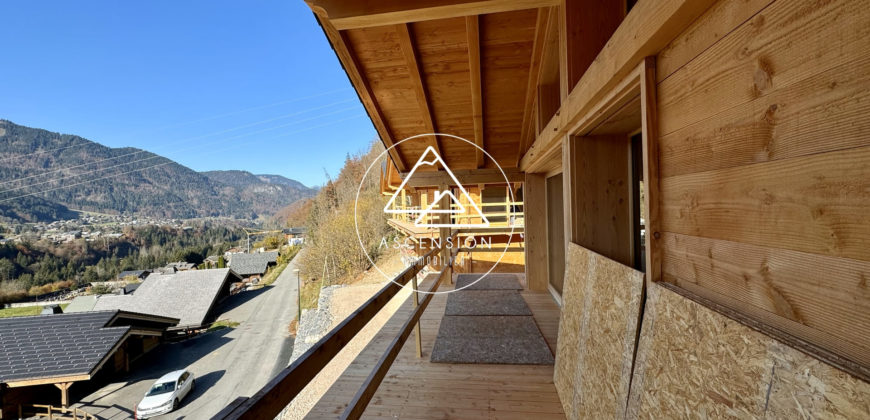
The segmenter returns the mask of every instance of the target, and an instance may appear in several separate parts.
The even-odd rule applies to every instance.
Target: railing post
[[[415,331],[416,353],[418,358],[422,358],[422,343],[421,324],[419,320],[418,320],[415,327]],[[417,274],[415,274],[412,279],[413,295],[413,306],[416,310],[419,304],[419,298],[418,287]]]
[[[451,250],[448,246],[447,240],[450,235],[450,227],[440,227],[439,232],[442,246],[440,254],[441,264],[444,268],[449,261]],[[449,209],[452,203],[445,194],[441,199],[439,206],[442,209]],[[440,224],[449,224],[451,221],[451,215],[447,213],[440,213]],[[439,188],[442,193],[450,190],[450,186],[443,184]],[[452,272],[449,280],[452,285]]]

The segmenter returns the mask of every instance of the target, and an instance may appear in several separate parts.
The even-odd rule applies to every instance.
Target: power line
[[[173,142],[173,144],[184,143],[191,141],[242,129],[299,115],[340,104],[352,102],[355,99],[349,99],[328,104],[280,116],[247,124],[220,131],[198,136],[181,139]],[[24,177],[0,182],[0,186],[22,181],[62,171],[91,165],[106,161],[148,152],[147,150],[139,150],[137,151],[124,154],[68,167],[64,167]],[[164,147],[158,147],[156,150],[166,149],[165,145]],[[277,128],[283,127],[279,125]]]
[[[321,93],[265,105],[262,105],[244,109],[197,119],[168,125],[161,127],[143,130],[138,131],[130,134],[139,134],[151,132],[161,131],[169,128],[197,123],[212,120],[255,110],[264,109],[287,104],[329,95],[335,93],[351,90],[353,88],[344,88],[323,92]],[[71,145],[13,156],[1,159],[0,162],[25,158],[30,156],[48,153],[68,149],[74,147],[91,144],[90,140]]]
[[[346,88],[338,89],[307,96],[265,105],[262,105],[231,112],[211,116],[185,122],[171,124],[162,127],[131,133],[134,134],[139,134],[143,132],[160,131],[169,128],[202,122],[239,114],[256,110],[264,109],[314,98],[330,95],[330,94],[352,90],[352,88],[348,87]]]
[[[163,157],[155,154],[154,156],[140,159],[130,162],[122,163],[77,174],[72,174],[53,179],[51,179],[33,184],[24,185],[2,191],[0,193],[7,193],[30,187],[42,185],[49,183],[56,182],[69,178],[73,178],[98,172],[118,167]],[[328,113],[322,114],[273,127],[222,139],[210,144],[220,144],[235,139],[249,136],[255,134],[294,125],[303,122],[309,121],[355,109],[357,107],[348,107]],[[104,159],[89,163],[61,169],[71,169],[113,159]],[[174,152],[178,152],[195,149],[201,145],[195,145],[190,147],[174,150]],[[117,158],[147,151],[143,151],[119,156]]]
[[[55,191],[105,179],[111,178],[158,167],[177,162],[171,160],[170,161],[125,172],[105,176],[72,184],[49,189],[41,191],[24,194],[18,196],[0,200],[0,203],[3,203],[27,197]],[[336,124],[336,123],[366,116],[362,114],[337,120],[327,123],[316,125],[286,133],[264,140],[269,140],[282,137],[288,135],[295,134],[313,129]],[[224,151],[241,145],[235,145],[226,148],[210,151],[203,154],[208,154]]]

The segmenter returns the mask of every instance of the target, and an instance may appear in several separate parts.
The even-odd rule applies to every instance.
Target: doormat
[[[520,293],[515,290],[464,290],[450,293],[447,299],[445,315],[450,316],[497,316],[501,315],[512,316],[531,316],[532,312]]]
[[[515,274],[501,273],[490,273],[481,279],[482,274],[459,274],[456,283],[455,289],[470,290],[522,290],[523,288]]]

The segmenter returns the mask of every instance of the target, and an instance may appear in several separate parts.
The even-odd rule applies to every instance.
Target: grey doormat
[[[523,288],[519,282],[515,274],[503,273],[491,273],[481,278],[482,274],[459,274],[457,278],[455,289],[470,290],[522,290]]]
[[[442,320],[430,360],[437,363],[504,364],[554,364],[554,358],[547,344],[531,316],[445,316]]]
[[[523,297],[516,290],[462,290],[448,294],[445,315],[450,316],[475,316],[490,315],[531,316],[532,313]]]

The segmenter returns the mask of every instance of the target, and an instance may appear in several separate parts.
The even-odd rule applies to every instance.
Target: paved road
[[[80,407],[104,419],[132,419],[132,408],[139,401],[156,378],[169,371],[188,367],[196,376],[196,389],[183,401],[181,409],[160,418],[208,419],[237,397],[253,395],[281,369],[287,365],[292,351],[292,340],[289,336],[288,327],[297,314],[297,282],[294,273],[295,258],[271,287],[241,293],[226,300],[221,308],[221,317],[242,323],[237,328],[220,330],[178,343],[166,344],[147,355],[133,366],[132,373],[121,382],[112,383],[82,399]]]

